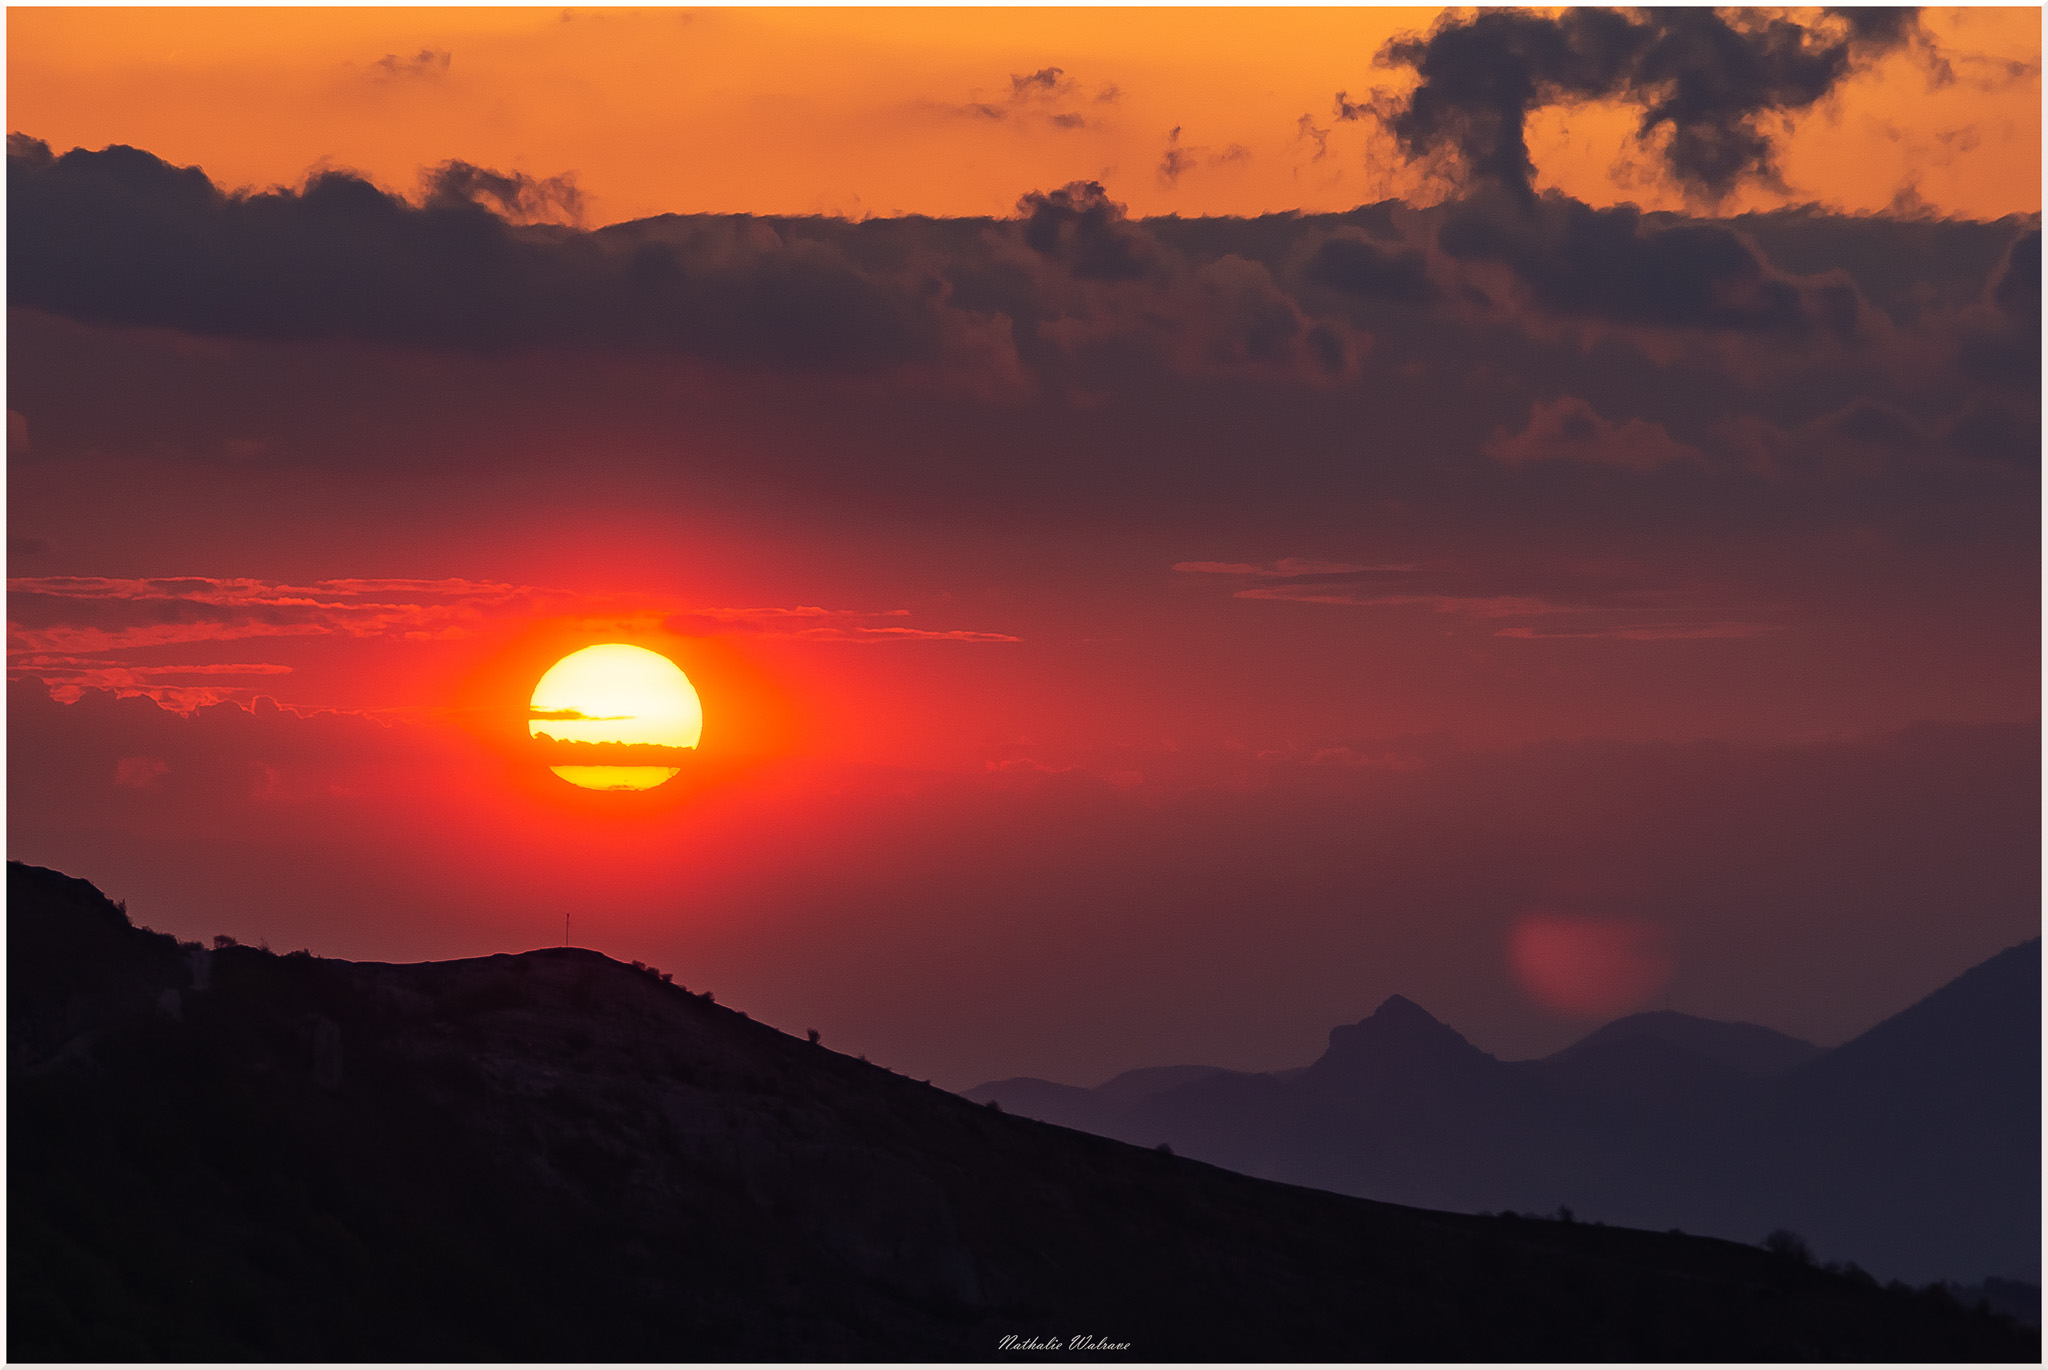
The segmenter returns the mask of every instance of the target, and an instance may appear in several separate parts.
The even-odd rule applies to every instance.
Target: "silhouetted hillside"
[[[1779,1227],[1799,1231],[1820,1255],[1912,1281],[2040,1280],[2040,953],[2038,940],[2006,952],[1832,1053],[1753,1024],[1726,1024],[1670,1012],[1642,1013],[1611,1023],[1544,1061],[1500,1062],[1398,995],[1360,1023],[1333,1028],[1327,1052],[1305,1069],[1267,1074],[1176,1068],[1173,1075],[1127,1074],[1154,1087],[1084,1090],[1026,1078],[981,1085],[966,1097],[1140,1144],[1158,1144],[1250,1174],[1393,1202],[1466,1211],[1574,1209],[1581,1217],[1754,1240]]]
[[[2039,1338],[1938,1294],[1913,1296],[1733,1243],[1616,1228],[1427,1212],[1290,1187],[1004,1114],[779,1032],[644,970],[571,948],[422,965],[355,964],[225,945],[209,951],[135,928],[84,881],[10,864],[10,1359],[454,1360],[995,1359],[1004,1335],[1128,1343],[1074,1354],[1084,1359],[2037,1359]],[[1443,1037],[1405,1013],[1389,1032]]]

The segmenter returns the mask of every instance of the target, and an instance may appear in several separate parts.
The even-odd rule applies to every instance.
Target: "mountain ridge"
[[[1653,1037],[1743,1074],[1768,1075],[1795,1068],[1822,1055],[1825,1049],[1799,1038],[1757,1024],[1710,1019],[1666,1009],[1635,1013],[1605,1024],[1542,1060],[1567,1060],[1607,1043],[1633,1037]]]
[[[1752,1247],[1669,1234],[1422,1211],[1281,1185],[998,1112],[753,1021],[657,974],[574,947],[415,965],[347,962],[220,944],[211,950],[137,928],[85,882],[10,862],[10,1359],[844,1360],[997,1359],[1002,1336],[1100,1339],[1040,1359],[1534,1359],[2035,1358],[2039,1337],[1950,1299],[1837,1275]]]
[[[2004,951],[1839,1047],[1827,1051],[1772,1029],[1660,1011],[1618,1018],[1544,1059],[1499,1061],[1399,994],[1364,1019],[1332,1028],[1327,1050],[1308,1066],[1287,1072],[1198,1074],[1134,1099],[1111,1100],[1024,1077],[964,1091],[1055,1122],[1179,1150],[1249,1174],[1385,1200],[1466,1211],[1568,1207],[1603,1220],[1751,1239],[1775,1227],[1797,1227],[1829,1256],[1909,1279],[2039,1281],[2040,939]]]

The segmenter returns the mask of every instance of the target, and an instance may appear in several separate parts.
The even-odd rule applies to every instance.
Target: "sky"
[[[1616,1013],[1661,1006],[1841,1042],[2039,928],[2040,11],[818,10],[12,10],[8,16],[9,855],[94,880],[149,927],[373,961],[469,956],[571,942],[654,964],[763,1020],[954,1088],[1023,1073],[1088,1085],[1143,1064],[1292,1067],[1397,992],[1510,1059],[1555,1050]],[[567,786],[527,746],[532,687],[562,655],[604,641],[653,648],[682,666],[702,699],[703,742],[673,781],[632,796]]]

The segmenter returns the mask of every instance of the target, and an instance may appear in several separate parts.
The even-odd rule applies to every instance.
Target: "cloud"
[[[1860,293],[1844,273],[1796,279],[1774,269],[1747,238],[1726,224],[1706,222],[1655,223],[1631,204],[1599,209],[1554,194],[1520,205],[1484,193],[1449,207],[1436,240],[1443,253],[1459,263],[1496,262],[1508,267],[1537,309],[1554,315],[1665,329],[1700,329],[1803,339],[1816,334],[1853,337],[1863,315]]]
[[[1493,187],[1425,211],[1374,205],[1349,214],[1232,220],[1132,220],[1101,181],[1079,181],[1022,195],[1012,222],[677,215],[583,231],[548,219],[573,221],[580,205],[572,177],[535,178],[449,160],[425,173],[417,205],[333,170],[296,189],[232,194],[130,147],[64,154],[17,136],[9,155],[12,302],[91,323],[152,326],[247,339],[338,339],[459,353],[677,356],[771,375],[843,372],[883,384],[914,373],[1008,393],[1124,384],[1143,371],[1211,376],[1220,368],[1313,386],[1357,376],[1385,326],[1456,366],[1449,334],[1487,315],[1511,317],[1551,341],[1557,321],[1795,347],[1870,347],[1898,327],[1955,333],[1959,310],[1982,315],[1961,362],[1987,381],[2030,375],[2023,261],[2001,306],[1977,292],[1993,266],[1978,257],[2013,245],[2014,228],[1782,214],[1720,221],[1592,207],[1551,194],[1523,204]],[[220,437],[252,450],[259,439],[241,431]]]
[[[1184,174],[1200,166],[1218,166],[1247,161],[1253,156],[1250,149],[1234,142],[1215,153],[1205,146],[1182,145],[1181,140],[1182,127],[1176,126],[1169,131],[1158,169],[1158,179],[1163,186],[1173,189]]]
[[[1392,39],[1376,56],[1377,65],[1412,70],[1418,82],[1406,95],[1355,106],[1339,97],[1345,117],[1380,116],[1411,158],[1452,155],[1470,178],[1499,186],[1521,201],[1532,200],[1535,171],[1526,142],[1526,120],[1537,109],[1615,100],[1641,109],[1636,136],[1688,191],[1718,202],[1746,180],[1779,187],[1774,123],[1815,105],[1876,58],[1906,46],[1919,35],[1917,10],[1865,9],[1830,10],[1811,23],[1768,12],[1681,8],[1624,10],[1577,8],[1551,16],[1518,9],[1446,12],[1426,35]]]
[[[1077,280],[1115,281],[1136,280],[1148,274],[1158,255],[1152,240],[1128,220],[1122,206],[1111,200],[1099,181],[1075,182],[1048,192],[1030,192],[1019,200],[1017,210],[1023,217],[1023,241],[1041,256],[1057,262]]]
[[[1267,573],[1260,567],[1246,563],[1203,561],[1186,561],[1172,564],[1171,569],[1177,572],[1196,574],[1213,574],[1254,576]]]
[[[1586,606],[1552,601],[1544,597],[1524,594],[1468,593],[1429,588],[1429,579],[1444,580],[1442,571],[1425,577],[1424,568],[1415,564],[1356,565],[1288,557],[1270,566],[1207,562],[1177,562],[1174,570],[1193,574],[1239,576],[1257,582],[1234,591],[1233,598],[1307,604],[1377,608],[1424,607],[1437,612],[1485,619],[1583,612]]]
[[[1078,82],[1066,76],[1061,67],[1049,66],[1032,73],[1020,75],[1014,74],[1010,77],[1012,102],[1022,102],[1070,93],[1078,89]]]
[[[487,581],[334,580],[295,585],[239,577],[122,578],[57,576],[12,578],[9,582],[10,649],[33,654],[110,652],[185,643],[236,641],[262,637],[337,636],[372,638],[453,638],[510,613],[536,613],[547,602],[566,607],[574,595]]]
[[[1948,446],[1969,458],[2028,468],[2038,466],[2042,450],[2040,401],[2042,370],[2042,242],[2038,223],[2017,235],[2007,249],[1979,307],[1966,313],[1955,333],[1956,365],[1979,389],[1942,425]]]
[[[908,616],[907,610],[892,610],[879,613],[825,609],[814,605],[791,608],[715,608],[670,615],[662,624],[670,631],[686,636],[740,635],[837,642],[913,641],[1014,642],[1021,640],[1012,635],[974,630],[917,628],[893,624],[877,624],[872,620]]]
[[[2041,417],[2038,404],[2013,403],[1999,398],[1985,397],[1973,400],[1946,425],[1945,436],[1950,447],[1968,457],[2024,468],[2037,467],[2042,457]]]
[[[1161,183],[1169,188],[1175,186],[1182,174],[1193,166],[1200,149],[1182,147],[1179,142],[1182,128],[1176,126],[1167,134],[1167,146],[1163,152],[1158,170],[1158,176]]]
[[[1490,457],[1509,466],[1554,461],[1567,461],[1646,472],[1671,463],[1701,459],[1699,449],[1674,441],[1661,425],[1632,418],[1619,425],[1604,418],[1583,400],[1563,395],[1550,403],[1539,401],[1532,407],[1526,427],[1513,435],[1497,429],[1483,450]]]
[[[321,172],[300,188],[227,194],[196,168],[178,169],[126,146],[53,157],[42,144],[16,139],[9,159],[12,302],[98,324],[161,326],[251,340],[332,339],[488,355],[535,353],[667,354],[769,373],[840,372],[881,378],[912,367],[1011,387],[1025,368],[1055,383],[1076,351],[1123,339],[1124,366],[1204,372],[1226,365],[1319,384],[1345,374],[1369,344],[1353,324],[1308,310],[1268,263],[1227,252],[1181,253],[1129,218],[1098,181],[1025,194],[1014,225],[673,215],[589,231],[507,218],[574,217],[580,203],[567,176],[544,181],[449,161],[426,174],[423,202],[415,205],[342,171]],[[1150,288],[1142,298],[1113,287],[1141,280]]]
[[[1463,595],[1443,593],[1381,593],[1337,588],[1334,584],[1292,583],[1251,587],[1237,592],[1235,598],[1356,607],[1424,607],[1436,612],[1484,619],[1532,617],[1542,615],[1590,612],[1590,606],[1556,602],[1533,596],[1507,595]]]
[[[1712,425],[1711,436],[1750,471],[1775,481],[1804,478],[1838,487],[1891,473],[1923,480],[1955,464],[1954,456],[2024,467],[2038,464],[2040,452],[2039,403],[1989,390],[1973,395],[1959,410],[1944,414],[1916,413],[1897,404],[1863,396],[1800,423],[1779,424],[1755,415],[1731,415]]]
[[[1251,581],[1232,592],[1235,599],[1366,609],[1423,609],[1468,620],[1498,638],[1528,640],[1602,639],[1645,642],[1747,638],[1784,630],[1782,623],[1734,618],[1729,595],[1644,582],[1643,576],[1568,567],[1512,570],[1405,563],[1361,565],[1289,557],[1270,565],[1201,561],[1175,563],[1175,572]],[[1750,604],[1749,613],[1760,613],[1766,606]]]
[[[390,53],[370,64],[372,75],[388,80],[420,79],[437,79],[448,74],[452,61],[452,54],[447,50],[423,49],[409,58]]]
[[[1920,428],[1912,417],[1893,407],[1871,399],[1859,399],[1839,413],[1827,416],[1822,422],[1826,432],[1840,440],[1895,452],[1909,452],[1920,446],[1922,439]]]
[[[818,629],[946,637],[963,634],[962,640],[1016,640],[1004,634],[910,628],[876,621],[910,616],[908,610],[854,611],[808,606],[664,610],[625,598],[484,580],[343,578],[300,585],[247,578],[121,578],[57,576],[12,578],[9,582],[10,631],[17,648],[38,652],[86,652],[190,642],[307,635],[396,638],[453,637],[504,619],[581,614],[664,621],[675,631],[723,631],[792,636],[811,634]]]
[[[448,160],[422,174],[422,202],[428,207],[447,208],[480,203],[510,223],[557,222],[580,226],[584,217],[584,200],[572,173],[537,179],[520,172],[500,172],[458,160]]]
[[[1746,639],[1785,631],[1785,625],[1729,621],[1723,622],[1626,624],[1583,631],[1550,631],[1528,626],[1518,626],[1499,629],[1494,635],[1505,638],[1527,640],[1611,640],[1648,642],[1669,641]]]
[[[299,585],[246,578],[123,578],[52,576],[9,580],[9,677],[41,681],[59,699],[74,699],[87,689],[110,689],[177,703],[181,709],[255,697],[254,686],[178,684],[191,677],[247,678],[290,674],[292,667],[271,663],[140,661],[153,651],[263,639],[332,637],[422,642],[468,638],[502,625],[570,615],[617,632],[662,628],[685,635],[737,633],[812,641],[876,642],[920,640],[982,643],[1018,641],[1013,635],[982,630],[916,627],[889,621],[910,616],[907,610],[863,612],[810,606],[678,609],[628,598],[484,580],[344,578]]]
[[[59,699],[76,699],[84,689],[108,688],[190,708],[255,697],[256,686],[224,681],[290,674],[292,667],[275,663],[147,661],[146,657],[165,650],[266,639],[333,637],[411,641],[451,640],[473,635],[495,623],[569,608],[576,596],[490,581],[340,580],[297,585],[242,578],[116,578],[60,576],[12,578],[9,582],[9,678],[39,680]],[[217,678],[214,684],[179,683],[194,678]]]
[[[1310,158],[1311,165],[1322,161],[1328,156],[1328,140],[1331,130],[1315,124],[1311,114],[1303,114],[1298,118],[1296,137],[1298,142],[1308,142],[1315,148]]]
[[[1423,252],[1383,246],[1356,232],[1334,236],[1320,244],[1309,260],[1304,272],[1309,281],[1349,295],[1418,304],[1431,303],[1441,293],[1429,277]]]
[[[1095,407],[1133,397],[1195,430],[1198,411],[1224,402],[1215,382],[1332,395],[1333,404],[1289,416],[1311,478],[1354,487],[1393,479],[1397,469],[1465,460],[1499,431],[1519,432],[1537,400],[1567,395],[1697,444],[1716,419],[1769,408],[1768,422],[1787,431],[1862,394],[1883,399],[1908,375],[1919,395],[1898,407],[1942,450],[2024,462],[2038,400],[2038,287],[2028,293],[2027,225],[1908,222],[1794,211],[1724,220],[1595,208],[1553,195],[1518,204],[1494,187],[1426,210],[1386,203],[1339,215],[1134,220],[1100,180],[1030,191],[1006,221],[674,215],[593,230],[507,219],[570,213],[546,181],[443,162],[417,205],[338,172],[293,189],[237,195],[131,148],[56,156],[20,137],[10,147],[11,292],[23,318],[168,328],[202,336],[427,350],[505,364],[602,366],[634,358],[765,386],[839,372],[835,395],[937,393]],[[261,451],[264,465],[342,438],[269,431],[255,413],[206,432],[207,451]],[[34,459],[83,446],[17,385],[13,406],[36,431]],[[1129,434],[1108,464],[1130,489],[1167,474],[1145,468],[1160,446]],[[1402,439],[1367,462],[1308,454],[1367,428]],[[933,460],[928,484],[1002,485],[1010,468]],[[1593,375],[1557,350],[1621,339]],[[1109,469],[1069,444],[1072,483],[1089,486]],[[1220,461],[1174,471],[1172,488],[1223,478]],[[134,413],[127,445],[163,444]],[[1336,409],[1378,395],[1370,423]],[[620,392],[635,421],[672,422]],[[1059,467],[1069,459],[1049,447],[1027,461]],[[305,350],[265,351],[272,368]]]
[[[1964,369],[1974,378],[2005,390],[2027,392],[2038,397],[2041,382],[2042,296],[2042,236],[2037,225],[2015,238],[1989,288],[1986,307],[1962,336],[1960,358]]]
[[[1918,46],[1927,69],[1930,85],[1936,89],[1959,83],[1977,91],[1989,93],[2005,91],[2017,85],[2038,81],[2043,70],[2040,58],[2025,60],[1973,51],[1944,49],[1923,34]]]
[[[162,758],[147,756],[124,756],[117,761],[113,783],[118,787],[140,790],[152,790],[158,788],[170,767]]]
[[[1992,301],[2002,313],[2020,323],[2038,324],[2041,311],[2042,279],[2042,240],[2040,228],[2036,227],[2018,237],[2008,251],[2005,263],[1992,288]]]
[[[537,349],[630,349],[687,354],[734,365],[858,371],[939,358],[954,319],[928,277],[863,270],[826,242],[788,239],[750,221],[652,221],[565,237],[556,229],[514,226],[476,201],[515,205],[522,214],[576,204],[566,179],[534,183],[452,162],[429,174],[428,201],[415,206],[345,171],[320,171],[298,189],[224,193],[197,168],[178,168],[124,145],[57,156],[14,139],[9,150],[10,301],[99,322],[167,326],[220,335],[268,339],[347,337],[373,343],[498,353]]]
[[[68,703],[93,690],[106,691],[120,695],[144,697],[182,712],[232,701],[247,702],[259,697],[259,686],[215,683],[177,683],[181,681],[214,681],[263,678],[291,674],[291,667],[275,663],[205,663],[177,666],[151,666],[109,661],[76,661],[29,654],[9,660],[9,678],[38,682],[53,699]]]
[[[1340,325],[1310,316],[1275,280],[1266,266],[1235,255],[1225,255],[1193,272],[1193,339],[1202,363],[1225,368],[1265,367],[1281,371],[1317,372],[1332,379],[1342,376],[1369,342]]]
[[[1034,192],[1019,201],[1023,242],[1034,255],[1027,290],[1013,276],[1003,288],[1019,351],[1043,375],[1090,386],[1104,377],[1136,371],[1257,375],[1323,384],[1345,377],[1371,345],[1371,337],[1344,320],[1315,314],[1278,279],[1269,263],[1228,251],[1194,256],[1171,247],[1149,225],[1131,221],[1099,182],[1075,182],[1052,192]],[[962,285],[962,298],[979,298],[978,288]]]
[[[1408,571],[1417,569],[1411,564],[1361,565],[1288,556],[1268,566],[1229,562],[1189,561],[1175,563],[1171,569],[1181,573],[1234,575],[1302,582],[1320,578],[1346,579],[1375,572]]]
[[[862,641],[888,640],[909,641],[947,641],[981,643],[1003,643],[1022,641],[1014,635],[972,630],[931,630],[894,626],[867,627],[857,627],[850,636],[831,636],[829,640]],[[825,629],[812,633],[794,634],[801,637],[829,636]]]
[[[1064,131],[1095,126],[1081,106],[1081,83],[1059,66],[1047,66],[1032,72],[1009,74],[1007,94],[999,98],[977,98],[955,105],[925,103],[922,108],[935,109],[946,115],[993,122],[1041,122]],[[1121,94],[1114,85],[1103,88],[1094,99],[1096,104],[1114,103]]]

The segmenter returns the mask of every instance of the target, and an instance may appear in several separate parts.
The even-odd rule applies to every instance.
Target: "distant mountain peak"
[[[1809,1042],[1754,1023],[1713,1020],[1671,1010],[1652,1010],[1616,1019],[1548,1058],[1556,1062],[1571,1062],[1597,1056],[1630,1041],[1651,1040],[1744,1076],[1765,1076],[1783,1073],[1822,1056],[1823,1049]]]
[[[1394,1021],[1404,1019],[1417,1022],[1443,1026],[1439,1021],[1413,1001],[1399,994],[1394,994],[1385,999],[1372,1015],[1372,1019]]]
[[[1469,1043],[1460,1033],[1437,1019],[1413,1001],[1399,994],[1389,996],[1370,1016],[1357,1023],[1332,1028],[1327,1052],[1310,1068],[1311,1074],[1399,1071],[1412,1067],[1440,1068],[1449,1064],[1488,1061],[1492,1058]]]

